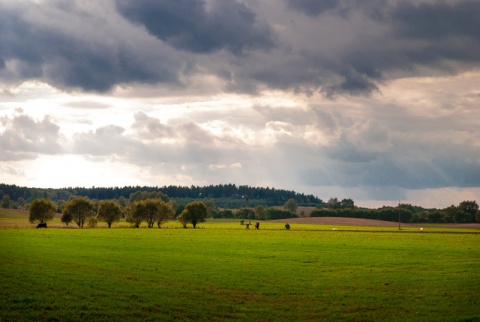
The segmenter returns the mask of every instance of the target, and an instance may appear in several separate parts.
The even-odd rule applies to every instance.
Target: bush
[[[298,216],[296,214],[286,210],[282,210],[273,208],[269,208],[267,212],[267,220],[285,219],[292,218],[298,218]]]
[[[97,226],[98,222],[98,221],[97,217],[90,217],[87,224],[89,228],[95,228]]]

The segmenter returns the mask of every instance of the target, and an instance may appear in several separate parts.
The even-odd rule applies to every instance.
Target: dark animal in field
[[[39,223],[36,228],[47,228],[47,223]]]
[[[258,222],[256,222],[255,225],[255,229],[259,229],[259,227],[260,223]]]

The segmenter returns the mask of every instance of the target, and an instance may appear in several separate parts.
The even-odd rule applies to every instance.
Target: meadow
[[[121,222],[115,228],[77,229],[54,228],[34,229],[20,213],[5,215],[0,222],[0,282],[0,321],[106,321],[170,321],[174,320],[209,321],[237,320],[254,321],[480,321],[480,255],[478,230],[444,230],[421,233],[415,228],[397,231],[392,228],[340,227],[336,230],[320,225],[293,225],[290,231],[282,230],[282,223],[261,223],[260,230],[246,229],[235,221],[214,221],[200,224],[198,229],[183,229],[170,222],[164,229],[126,228]]]

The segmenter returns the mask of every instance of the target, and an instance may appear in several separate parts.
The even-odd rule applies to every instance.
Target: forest
[[[93,187],[89,188],[81,187],[72,187],[56,189],[50,188],[37,188],[23,187],[12,185],[0,184],[0,196],[8,195],[11,201],[17,203],[20,198],[20,203],[27,203],[37,198],[47,198],[53,201],[63,200],[67,201],[74,196],[82,196],[94,200],[107,200],[123,198],[129,199],[131,195],[138,191],[151,192],[160,192],[175,200],[181,204],[185,204],[196,199],[215,199],[217,206],[221,207],[238,208],[242,207],[247,204],[251,206],[261,205],[270,206],[274,206],[283,205],[288,199],[294,199],[300,206],[314,206],[323,205],[324,203],[321,199],[313,195],[308,195],[289,190],[278,189],[266,187],[252,187],[245,185],[223,184],[204,186],[175,186],[171,185],[162,187],[142,186],[108,187]]]

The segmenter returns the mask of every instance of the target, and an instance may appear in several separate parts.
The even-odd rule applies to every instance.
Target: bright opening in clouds
[[[402,202],[435,207],[445,207],[466,200],[478,200],[480,193],[480,2],[463,0],[428,1],[416,0],[394,1],[215,0],[83,1],[66,0],[46,1],[0,1],[0,182],[35,187],[152,185],[202,185],[230,183],[279,188],[314,194],[325,200],[331,197],[352,198],[359,205],[375,206]]]

